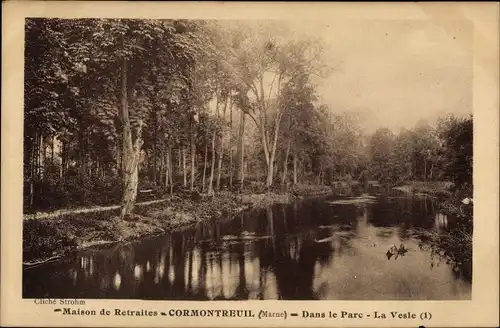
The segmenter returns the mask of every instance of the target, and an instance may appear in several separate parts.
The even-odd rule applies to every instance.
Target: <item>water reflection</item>
[[[431,199],[413,199],[392,197],[372,204],[330,205],[322,199],[302,201],[288,206],[276,206],[261,210],[251,210],[222,222],[207,222],[188,230],[134,244],[83,251],[75,262],[53,263],[24,271],[23,296],[28,297],[133,298],[142,299],[229,300],[264,299],[466,299],[470,298],[470,284],[460,279],[446,263],[439,265],[429,252],[419,248],[417,229],[447,229],[449,219],[435,212]],[[399,255],[397,261],[387,261],[387,253],[394,245],[404,245],[405,256]]]
[[[435,227],[437,231],[442,231],[447,229],[448,227],[448,217],[444,214],[440,213],[436,213],[435,216]]]
[[[113,281],[113,286],[116,291],[118,291],[120,289],[121,283],[121,276],[118,271],[117,273],[116,271]],[[104,284],[100,285],[104,288],[105,288],[106,284]],[[103,280],[104,282],[104,279]]]

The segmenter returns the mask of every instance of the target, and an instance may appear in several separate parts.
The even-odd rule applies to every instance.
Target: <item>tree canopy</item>
[[[133,206],[138,190],[152,188],[171,193],[180,188],[203,192],[242,188],[245,175],[249,181],[261,180],[267,187],[305,182],[325,184],[349,176],[355,178],[365,171],[373,178],[390,181],[413,179],[453,179],[458,183],[471,182],[472,158],[472,119],[444,118],[436,128],[424,124],[397,134],[387,129],[379,129],[370,137],[352,116],[321,103],[317,87],[322,78],[331,74],[331,64],[323,58],[324,46],[319,40],[294,37],[293,32],[275,22],[240,24],[231,21],[102,19],[26,19],[25,73],[24,158],[25,204],[27,209],[48,208],[80,204],[121,202]]]

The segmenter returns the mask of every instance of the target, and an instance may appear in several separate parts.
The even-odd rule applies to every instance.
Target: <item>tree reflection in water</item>
[[[345,287],[335,287],[345,281],[347,290],[355,281],[350,280],[349,268],[359,269],[367,261],[373,266],[392,265],[392,261],[378,262],[379,255],[384,258],[387,248],[380,247],[403,241],[414,242],[414,228],[446,230],[450,223],[448,218],[436,215],[432,201],[425,205],[419,200],[391,199],[370,205],[331,205],[321,200],[301,201],[288,206],[275,206],[260,210],[249,210],[221,221],[207,222],[182,231],[132,244],[103,247],[81,252],[76,261],[69,260],[25,271],[31,277],[24,280],[24,297],[134,298],[151,299],[222,300],[271,299],[319,299],[345,297]],[[419,265],[411,262],[410,258],[426,259],[424,253],[412,253],[405,257],[406,264]]]
[[[252,298],[261,299],[273,298],[280,299],[316,299],[312,288],[316,262],[324,264],[330,261],[332,253],[331,244],[316,244],[312,233],[296,233],[307,230],[315,222],[299,222],[305,218],[316,215],[320,218],[326,216],[322,211],[302,209],[300,205],[296,203],[288,209],[284,206],[277,206],[260,211],[244,212],[228,223],[212,222],[201,224],[192,229],[141,242],[89,250],[82,253],[76,266],[70,262],[62,265],[68,268],[60,283],[65,284],[64,278],[70,281],[72,288],[79,290],[80,297],[166,299],[192,299],[243,300]],[[70,296],[64,289],[53,289],[45,296],[58,297]],[[233,235],[241,238],[234,241],[224,241],[222,236]]]

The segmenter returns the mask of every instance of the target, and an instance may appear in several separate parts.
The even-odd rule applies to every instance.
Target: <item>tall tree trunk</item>
[[[182,170],[182,154],[181,149],[178,149],[177,152],[177,157],[178,167],[178,171],[181,172]]]
[[[124,219],[131,215],[137,197],[138,177],[138,167],[142,142],[141,134],[142,130],[142,121],[141,121],[137,130],[135,143],[132,143],[132,135],[131,126],[129,118],[128,101],[127,70],[127,60],[123,58],[122,65],[121,105],[120,114],[122,122],[124,143],[123,158],[125,164],[124,179],[124,189],[121,210],[121,219]]]
[[[170,148],[168,148],[165,155],[165,191],[168,187],[169,183],[170,180],[169,179],[170,164],[169,166],[170,160]]]
[[[424,158],[424,179],[422,180],[427,181],[427,162]]]
[[[40,145],[39,138],[39,134],[40,133],[36,132],[34,137],[33,144],[33,158],[32,165],[33,179],[37,179],[38,178],[39,170],[38,166],[39,164],[39,149]]]
[[[170,195],[173,195],[173,169],[172,152],[170,146],[168,149],[168,177],[170,185]]]
[[[259,128],[261,136],[262,143],[264,152],[264,156],[266,161],[266,166],[269,171],[270,161],[270,154],[268,146],[268,138],[265,125],[264,120],[261,116],[259,125],[260,124]]]
[[[193,119],[191,116],[190,121],[190,145],[191,165],[190,187],[190,191],[193,191],[194,189],[195,173],[196,175],[195,168],[196,168],[195,164],[196,154],[195,141],[195,137],[194,133],[195,133],[193,125]]]
[[[274,156],[271,156],[271,159],[269,160],[269,164],[267,168],[266,185],[266,187],[270,187],[273,183],[274,165]]]
[[[39,164],[40,170],[40,178],[43,179],[44,177],[45,170],[46,154],[46,150],[45,137],[42,136],[40,139],[40,166]]]
[[[281,184],[284,185],[286,185],[287,176],[288,160],[289,153],[291,141],[289,140],[287,144],[286,152],[285,155],[283,163],[283,172]]]
[[[203,173],[202,182],[202,192],[205,192],[206,184],[205,186],[206,180],[206,173],[207,165],[208,147],[208,143],[206,140],[205,144],[204,161]]]
[[[64,169],[65,167],[65,153],[66,143],[62,140],[61,139],[60,148],[60,152],[59,152],[61,160],[60,167],[60,177],[61,181],[64,181],[64,177],[65,173]]]
[[[97,157],[95,164],[95,175],[98,179],[99,177],[100,167],[99,163],[99,159]]]
[[[208,193],[211,194],[213,193],[213,183],[215,168],[215,160],[216,156],[215,151],[216,129],[215,126],[212,134],[211,157],[211,169],[208,186]],[[217,96],[216,107],[216,117],[220,116],[219,115],[219,105],[220,103],[219,96]]]
[[[163,181],[164,167],[164,155],[165,157],[164,151],[164,147],[162,146],[160,146],[160,150],[159,159],[160,159],[159,164],[159,169],[158,171],[159,175],[158,180],[158,185],[160,185],[161,186]]]
[[[79,125],[79,147],[78,151],[79,155],[79,175],[80,179],[84,179],[84,178],[86,174],[86,165],[87,167],[86,158],[86,130],[85,123],[82,118],[80,118]]]
[[[220,148],[218,162],[218,167],[216,185],[216,189],[219,190],[220,188],[220,184],[222,168],[222,164],[224,151],[223,144],[223,132],[221,132],[220,137],[220,143],[219,150]],[[222,117],[222,121],[226,120],[225,119],[226,112],[229,98],[226,98],[223,111]]]
[[[213,193],[213,180],[214,176],[215,160],[215,134],[216,136],[215,129],[212,135],[211,148],[211,167],[209,179],[208,184],[208,193],[211,194]]]
[[[297,175],[297,158],[296,149],[293,153],[293,183],[295,186],[298,182]]]
[[[39,145],[40,147],[39,138],[39,133],[35,131],[35,134],[33,142],[33,151],[32,170],[32,175],[33,179],[34,179],[38,178],[39,170],[38,166],[39,160]]]
[[[232,190],[233,170],[233,158],[232,139],[232,129],[233,125],[232,118],[232,114],[233,102],[231,102],[230,111],[230,119],[229,138],[228,142],[229,144],[229,161],[230,159],[229,168],[229,184],[230,190]]]
[[[183,186],[186,187],[187,185],[187,171],[186,162],[185,149],[183,145],[182,148],[182,152],[181,150],[182,158],[182,163],[183,181]]]
[[[122,135],[122,133],[119,133],[117,140],[116,159],[116,167],[118,176],[123,188],[123,180],[124,182],[123,175],[123,153],[122,148],[123,142],[121,141]]]
[[[269,159],[267,162],[268,162],[268,166],[266,182],[266,186],[269,187],[271,186],[273,182],[274,166],[275,157],[277,144],[280,125],[282,114],[283,113],[278,113],[275,122],[273,137],[270,153],[268,149],[268,153]]]
[[[54,164],[54,142],[55,136],[51,136],[51,166],[55,165]]]
[[[38,177],[41,181],[44,177],[44,164],[45,160],[44,155],[44,137],[42,133],[39,135],[38,154],[38,166],[37,164],[38,170]]]
[[[239,172],[240,188],[243,188],[244,178],[244,140],[245,118],[245,114],[246,113],[242,112],[240,118],[239,139]]]
[[[152,164],[153,168],[152,173],[152,179],[155,186],[156,186],[158,182],[157,179],[157,132],[158,129],[157,116],[156,108],[153,108],[153,114],[152,112],[153,118],[154,131],[153,138],[153,145],[152,156],[153,154]]]
[[[43,179],[43,155],[42,151],[43,139],[43,133],[44,132],[40,131],[37,133],[36,146],[36,155],[35,178],[35,182],[39,181]],[[40,195],[43,191],[38,188],[41,184],[34,184],[33,188],[34,198],[34,203],[37,203]]]

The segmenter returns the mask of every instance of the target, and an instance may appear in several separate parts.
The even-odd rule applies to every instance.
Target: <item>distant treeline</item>
[[[371,178],[393,183],[400,183],[411,180],[424,181],[449,181],[454,183],[458,189],[465,184],[472,185],[473,133],[473,123],[472,116],[465,118],[450,117],[438,119],[437,124],[433,127],[427,124],[418,124],[414,129],[401,131],[397,136],[387,129],[379,129],[370,137],[369,148],[370,160],[367,171]]]

